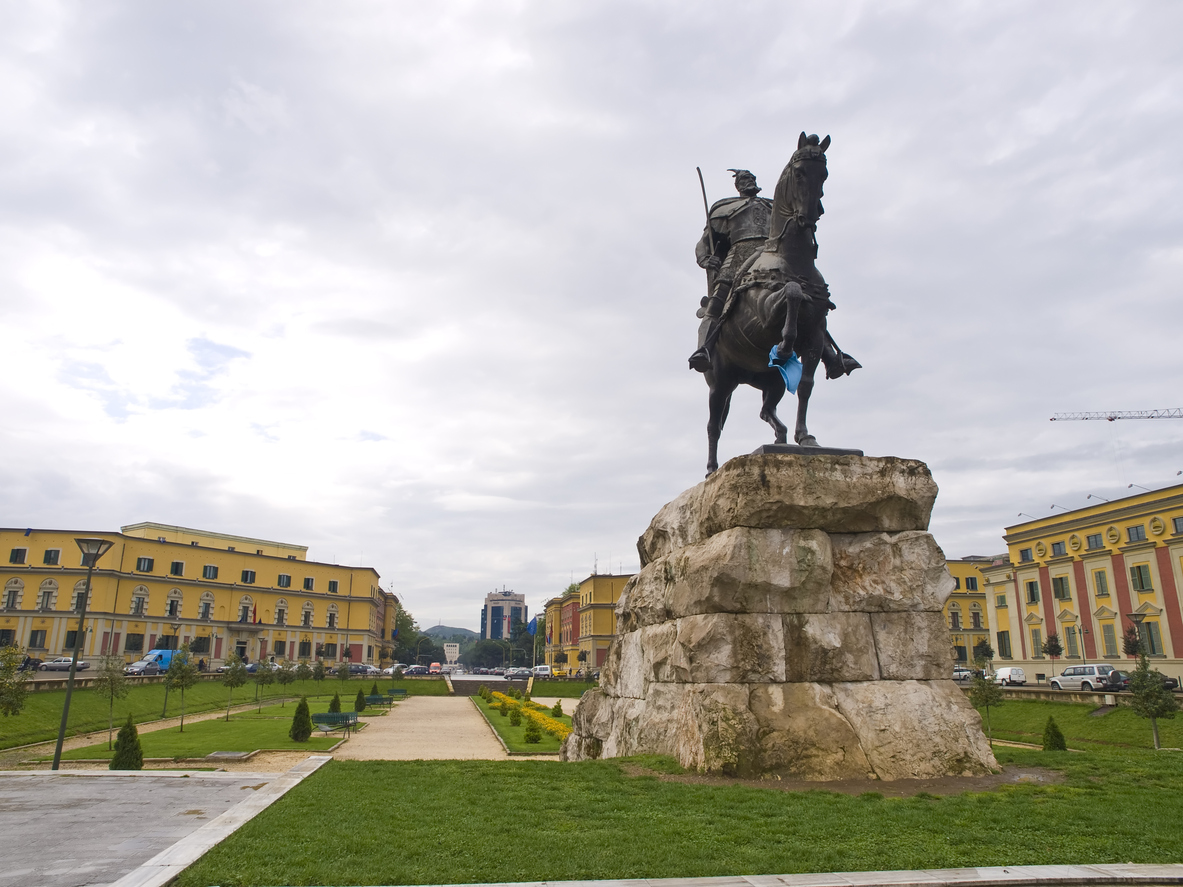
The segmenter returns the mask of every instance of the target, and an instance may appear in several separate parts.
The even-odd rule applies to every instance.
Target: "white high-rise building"
[[[510,638],[513,624],[519,622],[525,624],[528,620],[528,610],[525,600],[525,595],[505,590],[487,594],[481,616],[481,638],[486,639]]]

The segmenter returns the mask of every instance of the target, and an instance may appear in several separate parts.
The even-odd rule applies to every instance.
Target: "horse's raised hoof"
[[[811,434],[807,434],[795,440],[799,446],[806,447],[818,447],[819,445],[815,437]]]

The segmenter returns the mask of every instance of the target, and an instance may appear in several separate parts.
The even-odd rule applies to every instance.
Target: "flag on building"
[[[527,626],[528,633],[532,636],[536,635],[537,631],[537,615],[530,620]]]

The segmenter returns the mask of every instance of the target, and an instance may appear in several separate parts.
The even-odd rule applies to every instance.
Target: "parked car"
[[[363,663],[350,663],[348,667],[350,676],[363,675],[369,675],[369,666]]]
[[[406,676],[423,675],[427,675],[429,671],[427,666],[419,665],[414,665],[404,669],[403,674]]]
[[[1105,688],[1110,692],[1128,691],[1130,676],[1127,672],[1115,670],[1108,675],[1108,683]],[[1175,679],[1162,674],[1156,670],[1152,672],[1161,679],[1164,688],[1170,690],[1174,690],[1178,688],[1179,682]]]
[[[56,670],[65,671],[69,671],[72,663],[72,657],[61,656],[42,663],[38,668],[42,671]],[[77,670],[84,670],[90,667],[90,663],[80,660],[77,663]]]
[[[123,669],[124,674],[134,676],[138,675],[143,676],[159,675],[161,670],[158,662],[154,659],[140,659],[128,665]]]
[[[1024,670],[1019,667],[1004,667],[996,670],[993,677],[994,682],[1001,684],[1014,686],[1015,685],[1021,686],[1026,684],[1026,678]]]
[[[1071,666],[1065,668],[1060,675],[1051,679],[1050,686],[1055,689],[1078,690],[1088,691],[1104,689],[1108,684],[1108,674],[1116,669],[1110,664],[1102,663]]]
[[[964,666],[954,666],[952,678],[955,681],[970,681],[975,675],[975,670]]]

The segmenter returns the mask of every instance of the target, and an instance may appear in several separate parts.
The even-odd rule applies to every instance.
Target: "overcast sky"
[[[659,507],[704,476],[706,384],[688,368],[705,281],[692,256],[703,223],[696,164],[713,201],[733,193],[728,166],[753,169],[769,196],[802,131],[832,136],[818,263],[838,305],[829,329],[866,369],[816,387],[809,425],[822,444],[926,460],[941,487],[931,529],[949,557],[1001,552],[1003,528],[1032,515],[1179,482],[1183,420],[1049,423],[1054,411],[1180,407],[1180,280],[1183,275],[1183,4],[1163,2],[918,3],[508,2],[0,2],[0,525],[102,530],[147,520],[309,545],[311,559],[374,566],[421,623],[477,627],[483,594],[503,586],[526,594],[532,611],[575,578],[638,567],[635,541]],[[753,389],[738,391],[719,452],[723,460],[772,441]]]

